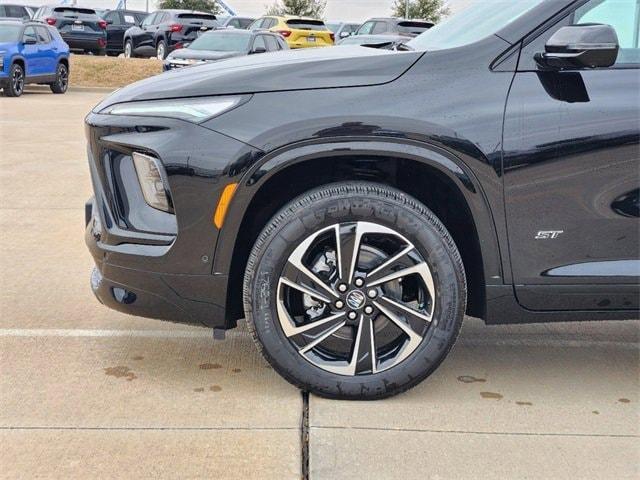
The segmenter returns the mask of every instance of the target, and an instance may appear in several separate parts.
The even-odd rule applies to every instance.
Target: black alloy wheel
[[[417,201],[396,190],[376,184],[353,183],[330,185],[304,195],[287,206],[274,218],[260,236],[249,259],[245,280],[245,308],[250,328],[264,355],[277,371],[297,386],[326,397],[352,399],[375,399],[394,395],[419,383],[438,366],[455,341],[465,311],[466,291],[464,271],[459,253],[445,228],[433,214]]]
[[[10,68],[8,84],[4,90],[6,96],[11,97],[18,97],[22,95],[24,91],[25,81],[25,74],[23,69],[20,64],[14,63]]]
[[[69,79],[68,69],[65,64],[59,63],[56,72],[56,79],[50,86],[51,91],[56,94],[63,94],[67,91]]]

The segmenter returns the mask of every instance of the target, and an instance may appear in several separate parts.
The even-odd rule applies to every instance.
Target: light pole
[[[408,19],[409,19],[409,12],[410,4],[410,0],[406,0],[405,7],[405,18]]]

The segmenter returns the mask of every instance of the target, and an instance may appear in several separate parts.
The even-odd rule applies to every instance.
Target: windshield
[[[22,26],[20,25],[0,25],[0,43],[16,42],[19,40],[19,36]]]
[[[251,35],[242,35],[216,32],[215,33],[205,34],[201,36],[189,45],[189,49],[196,50],[203,50],[216,51],[231,52],[248,51]]]
[[[423,33],[411,41],[407,45],[416,50],[427,50],[432,51],[453,48],[476,42],[495,33],[541,3],[546,0],[475,0],[472,6],[461,12],[450,17],[446,20]]]

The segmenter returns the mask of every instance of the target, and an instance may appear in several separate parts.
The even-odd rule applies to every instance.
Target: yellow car
[[[323,21],[309,18],[297,17],[288,17],[266,16],[256,20],[249,26],[249,30],[267,30],[278,33],[283,36],[291,49],[304,48],[333,46],[335,41],[334,33],[325,25]]]

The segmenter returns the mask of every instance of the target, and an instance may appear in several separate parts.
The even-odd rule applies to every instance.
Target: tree
[[[274,4],[267,8],[266,15],[275,15],[279,16],[286,15],[290,15],[310,17],[319,19],[323,17],[326,6],[326,0],[277,0]]]
[[[159,3],[159,9],[175,9],[194,10],[212,13],[216,15],[223,13],[222,10],[215,0],[161,0]]]
[[[421,19],[437,23],[444,17],[448,15],[450,12],[449,8],[444,4],[444,0],[409,0],[409,13],[408,18],[415,19]],[[397,17],[406,17],[406,0],[395,0],[395,3],[393,7],[393,15]]]

